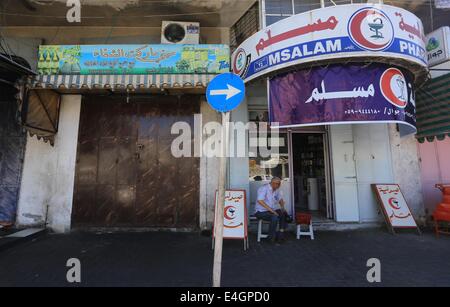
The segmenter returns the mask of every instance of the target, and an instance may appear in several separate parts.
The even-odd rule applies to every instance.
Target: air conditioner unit
[[[166,21],[162,21],[161,42],[163,44],[199,44],[200,28],[200,24],[197,22],[188,22]]]

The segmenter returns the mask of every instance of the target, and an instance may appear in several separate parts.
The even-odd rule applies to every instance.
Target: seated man
[[[266,221],[270,221],[270,225],[268,239],[273,242],[277,239],[281,241],[284,240],[284,233],[287,225],[286,221],[287,213],[284,207],[285,203],[280,189],[281,183],[281,179],[277,177],[273,177],[270,183],[260,187],[257,194],[257,199],[255,207],[255,215],[257,219],[261,219]],[[276,230],[279,222],[279,231],[278,236]]]

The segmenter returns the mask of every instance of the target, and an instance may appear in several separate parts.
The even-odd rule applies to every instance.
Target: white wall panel
[[[330,127],[331,145],[331,156],[332,162],[335,202],[336,221],[341,222],[359,222],[358,194],[356,176],[356,167],[354,159],[354,144],[352,126],[350,125],[335,125]]]

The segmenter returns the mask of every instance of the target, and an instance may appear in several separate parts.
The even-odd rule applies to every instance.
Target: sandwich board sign
[[[244,240],[244,251],[249,247],[248,236],[248,223],[246,201],[246,190],[226,190],[225,194],[223,227],[223,239],[240,239]],[[215,208],[218,209],[218,191],[216,191],[215,202]],[[214,225],[213,234],[213,244],[214,242],[215,226]],[[215,210],[215,211],[217,215],[217,210]]]
[[[372,188],[376,194],[378,202],[381,208],[387,224],[391,232],[395,234],[395,228],[416,228],[420,235],[420,230],[417,225],[417,224],[403,195],[398,184],[372,184]]]

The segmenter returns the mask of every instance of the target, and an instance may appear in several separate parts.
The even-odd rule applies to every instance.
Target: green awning
[[[432,142],[435,138],[441,140],[450,135],[450,73],[430,80],[416,92],[417,124],[417,129],[418,131],[416,136],[421,144],[426,140]]]

